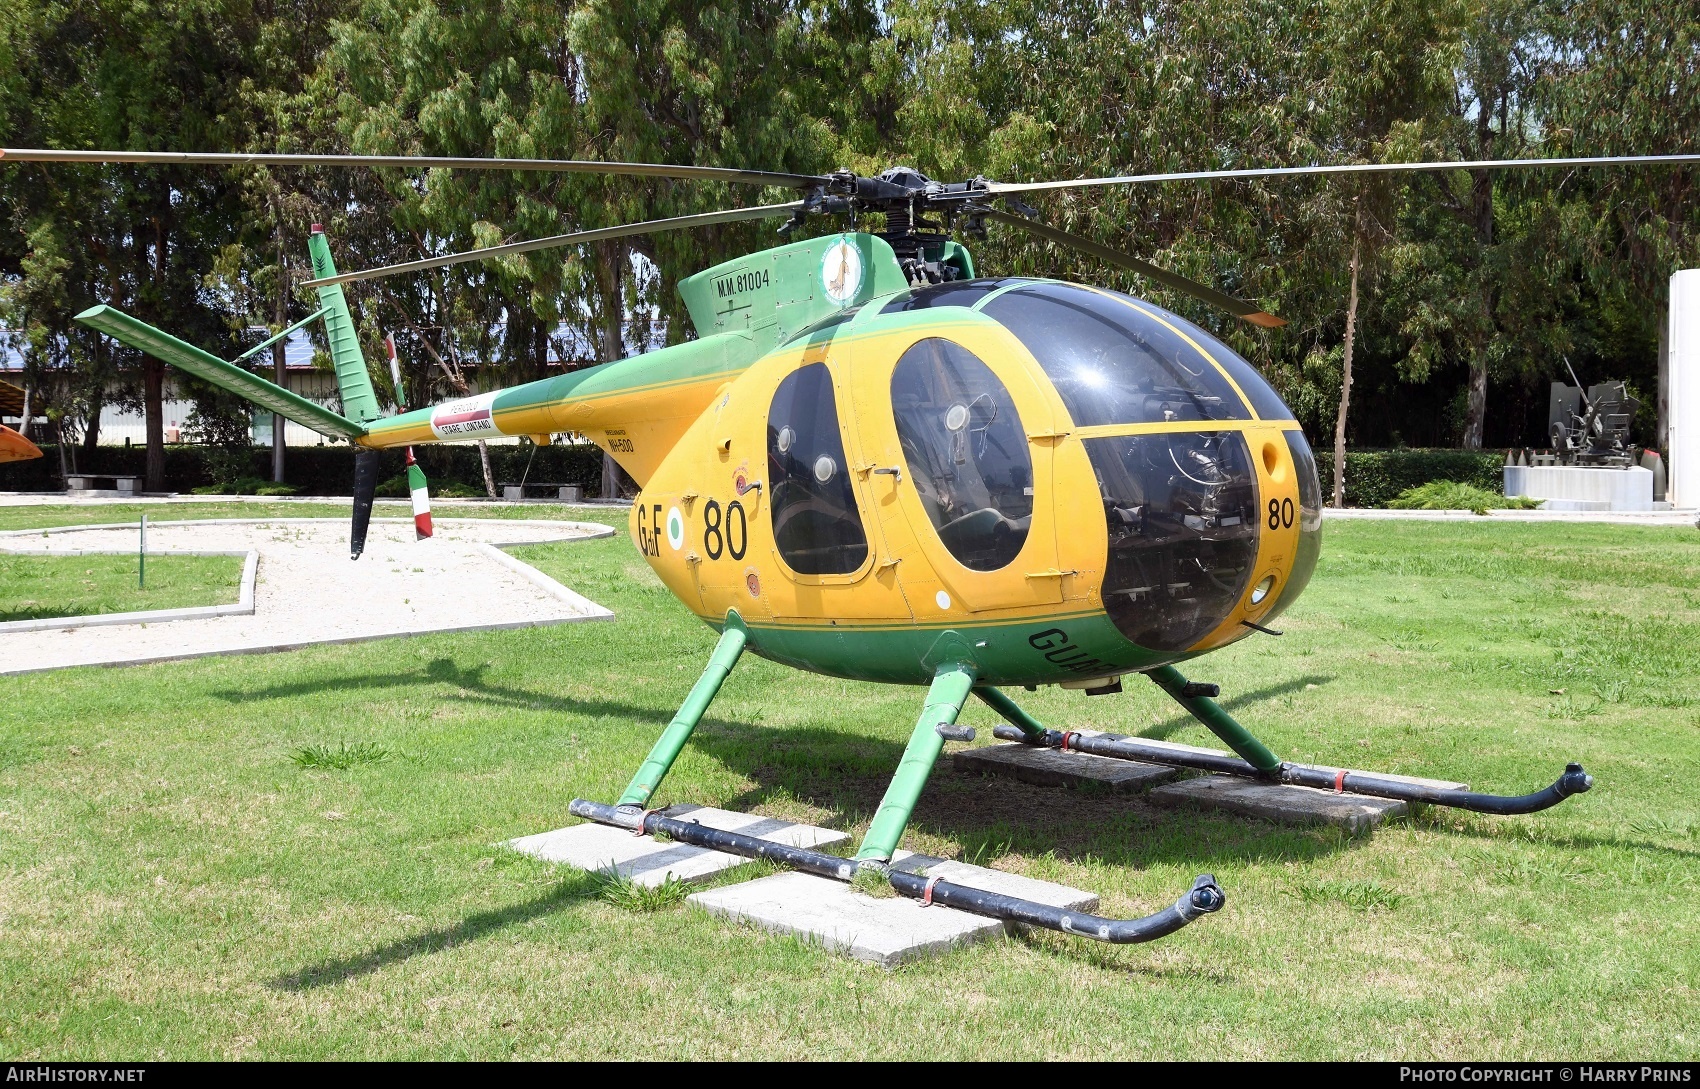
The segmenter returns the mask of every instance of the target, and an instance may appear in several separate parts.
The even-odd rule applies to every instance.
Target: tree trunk
[[[1350,284],[1344,346],[1342,385],[1334,439],[1334,467],[1332,505],[1337,509],[1344,507],[1344,487],[1346,436],[1352,376],[1360,264],[1361,235],[1358,229],[1358,219],[1354,217],[1353,249],[1350,265]]]
[[[1475,450],[1481,449],[1483,444],[1488,376],[1486,359],[1484,353],[1477,353],[1470,365],[1466,410],[1466,420],[1461,444],[1464,449]]]
[[[1472,355],[1469,366],[1469,379],[1462,444],[1465,449],[1481,449],[1484,440],[1488,371],[1486,343],[1472,343]],[[1487,170],[1473,171],[1472,210],[1476,236],[1482,252],[1479,264],[1486,265],[1488,249],[1494,244],[1495,230],[1492,175]],[[1479,272],[1483,276],[1481,291],[1484,318],[1497,334],[1496,299],[1489,277]],[[1478,120],[1478,145],[1485,160],[1490,146],[1487,118]]]
[[[98,446],[100,427],[100,417],[103,409],[104,391],[97,387],[93,392],[86,419],[82,443],[85,456],[92,459]]]
[[[33,386],[26,384],[24,388],[24,396],[19,431],[24,438],[28,439],[32,433],[33,395]]]
[[[493,499],[498,498],[496,487],[494,480],[486,441],[481,439],[475,442],[479,452],[483,476],[488,498]]]
[[[165,459],[164,454],[163,393],[165,370],[163,362],[149,355],[143,359],[143,369],[146,434],[146,454],[144,476],[144,490],[156,492],[164,490]]]

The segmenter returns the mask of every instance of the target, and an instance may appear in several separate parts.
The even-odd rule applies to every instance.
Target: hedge
[[[1345,480],[1345,502],[1350,507],[1384,507],[1406,489],[1437,481],[1465,483],[1497,494],[1502,494],[1504,451],[1447,449],[1348,450],[1346,457]],[[1325,503],[1331,497],[1333,485],[1333,456],[1331,450],[1317,450],[1317,459]]]
[[[1504,452],[1449,449],[1348,450],[1346,474],[1346,499],[1348,506],[1383,507],[1406,489],[1434,481],[1456,481],[1500,493]],[[528,481],[578,484],[590,498],[600,494],[602,454],[594,445],[534,447],[523,444],[488,447],[497,484],[516,482],[525,474]],[[286,455],[286,481],[307,495],[349,495],[352,482],[352,453],[346,445],[291,448]],[[456,482],[483,494],[483,482],[476,447],[468,444],[421,446],[415,452],[434,491]],[[0,465],[0,491],[63,491],[56,447],[44,446],[44,458]],[[214,482],[208,468],[209,447],[166,446],[166,488],[181,493]],[[99,447],[91,456],[77,449],[79,470],[143,476],[145,451],[139,447]],[[250,451],[251,476],[269,481],[271,448],[257,446]],[[1332,491],[1332,454],[1320,449],[1317,458],[1325,499]],[[402,452],[388,451],[384,477],[390,478],[403,469]]]
[[[589,498],[600,495],[603,453],[591,444],[536,447],[523,443],[488,447],[496,484],[519,482],[523,474],[529,483],[580,484]],[[285,460],[285,480],[305,495],[350,495],[353,476],[353,452],[346,444],[288,448]],[[477,448],[469,444],[419,446],[414,452],[434,491],[456,482],[484,495],[484,485]],[[208,461],[228,455],[205,446],[178,445],[165,447],[165,486],[168,491],[183,492],[215,483]],[[0,465],[0,491],[64,491],[57,448],[44,444],[42,458]],[[76,451],[76,472],[109,473],[142,477],[145,471],[145,448],[101,446],[91,454],[78,447]],[[271,480],[271,448],[251,447],[247,476]],[[384,479],[404,471],[404,454],[399,450],[385,451]]]

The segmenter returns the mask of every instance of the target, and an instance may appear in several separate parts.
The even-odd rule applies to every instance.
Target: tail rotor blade
[[[1089,254],[1107,263],[1156,281],[1260,327],[1276,328],[1286,324],[1285,320],[1264,311],[1256,305],[1223,293],[1087,238],[1069,233],[1042,223],[989,208],[976,209],[976,214],[983,214],[985,218],[1026,231],[1056,244],[1070,247]]]
[[[356,561],[364,551],[376,490],[382,469],[382,452],[377,450],[362,450],[356,453],[352,520],[350,541],[351,559]]]
[[[434,533],[429,500],[427,481],[422,469],[415,460],[413,449],[410,445],[406,450],[407,480],[411,498],[416,532],[416,540],[423,540],[432,537]]]

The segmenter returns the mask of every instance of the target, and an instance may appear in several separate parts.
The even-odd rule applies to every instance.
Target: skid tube
[[[1191,889],[1167,908],[1140,919],[1114,920],[887,868],[883,863],[848,859],[668,817],[661,813],[574,799],[568,809],[574,816],[643,834],[664,833],[677,841],[750,858],[768,859],[814,875],[849,883],[860,868],[869,867],[882,874],[900,895],[985,916],[1044,928],[1115,944],[1143,943],[1171,934],[1203,915],[1221,910],[1227,899],[1211,874],[1197,877]]]
[[[1283,762],[1266,773],[1248,762],[1232,756],[1177,751],[1171,747],[1146,743],[1137,738],[1085,735],[1045,729],[1042,736],[1031,736],[1013,725],[998,725],[993,732],[996,737],[1040,747],[1063,748],[1099,756],[1210,771],[1264,781],[1317,788],[1345,794],[1354,794],[1441,806],[1497,815],[1522,815],[1546,810],[1575,794],[1587,792],[1594,782],[1579,763],[1570,763],[1558,780],[1542,790],[1519,796],[1504,796],[1461,790],[1447,790],[1355,770],[1316,767]]]

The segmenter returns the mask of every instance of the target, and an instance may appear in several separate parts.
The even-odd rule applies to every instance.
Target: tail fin
[[[99,305],[77,315],[75,320],[105,333],[125,344],[161,359],[265,408],[327,436],[354,439],[366,434],[366,427],[331,411],[294,393],[106,305]]]
[[[318,288],[319,301],[345,415],[363,426],[383,416],[377,400],[350,311],[341,285],[331,285]],[[309,250],[316,278],[335,277],[336,270],[322,226],[314,223],[309,240]]]

